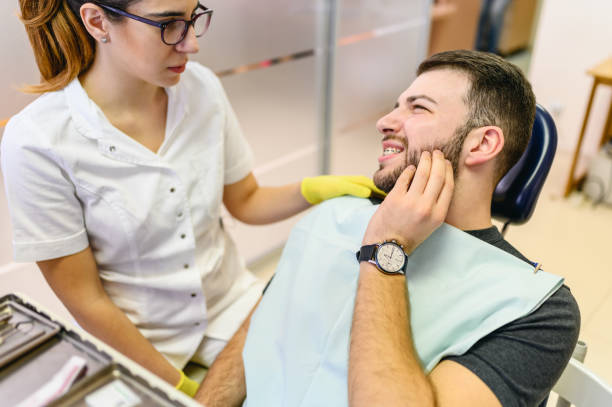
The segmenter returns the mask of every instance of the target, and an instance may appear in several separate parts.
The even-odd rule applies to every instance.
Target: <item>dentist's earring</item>
[[[107,43],[108,41],[108,37],[103,37],[100,39],[102,43]]]

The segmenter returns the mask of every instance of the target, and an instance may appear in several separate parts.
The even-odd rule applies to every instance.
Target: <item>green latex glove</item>
[[[376,187],[370,178],[363,176],[347,176],[323,175],[321,176],[304,178],[301,184],[301,192],[305,199],[311,204],[317,204],[325,200],[344,195],[351,195],[364,198],[367,198],[372,196],[385,197],[386,193]]]
[[[195,381],[186,376],[183,371],[179,371],[181,376],[179,383],[174,387],[177,389],[186,394],[190,397],[194,397],[200,385]]]

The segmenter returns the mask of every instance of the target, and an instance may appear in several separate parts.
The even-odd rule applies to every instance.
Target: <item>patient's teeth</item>
[[[401,149],[390,147],[383,149],[383,155],[387,155],[394,154],[401,152]]]

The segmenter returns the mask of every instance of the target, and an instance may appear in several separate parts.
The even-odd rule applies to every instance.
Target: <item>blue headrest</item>
[[[540,192],[551,167],[557,146],[557,131],[552,117],[539,103],[536,107],[536,113],[532,133],[528,146],[520,159],[499,182],[493,194],[492,207],[492,216],[503,221],[520,224],[526,222],[532,214]]]

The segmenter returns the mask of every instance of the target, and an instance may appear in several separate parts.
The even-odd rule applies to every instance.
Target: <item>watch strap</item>
[[[365,261],[369,261],[373,259],[374,254],[376,250],[379,245],[377,244],[372,244],[370,245],[366,245],[362,246],[360,250],[356,252],[356,257],[359,263],[360,262]]]

